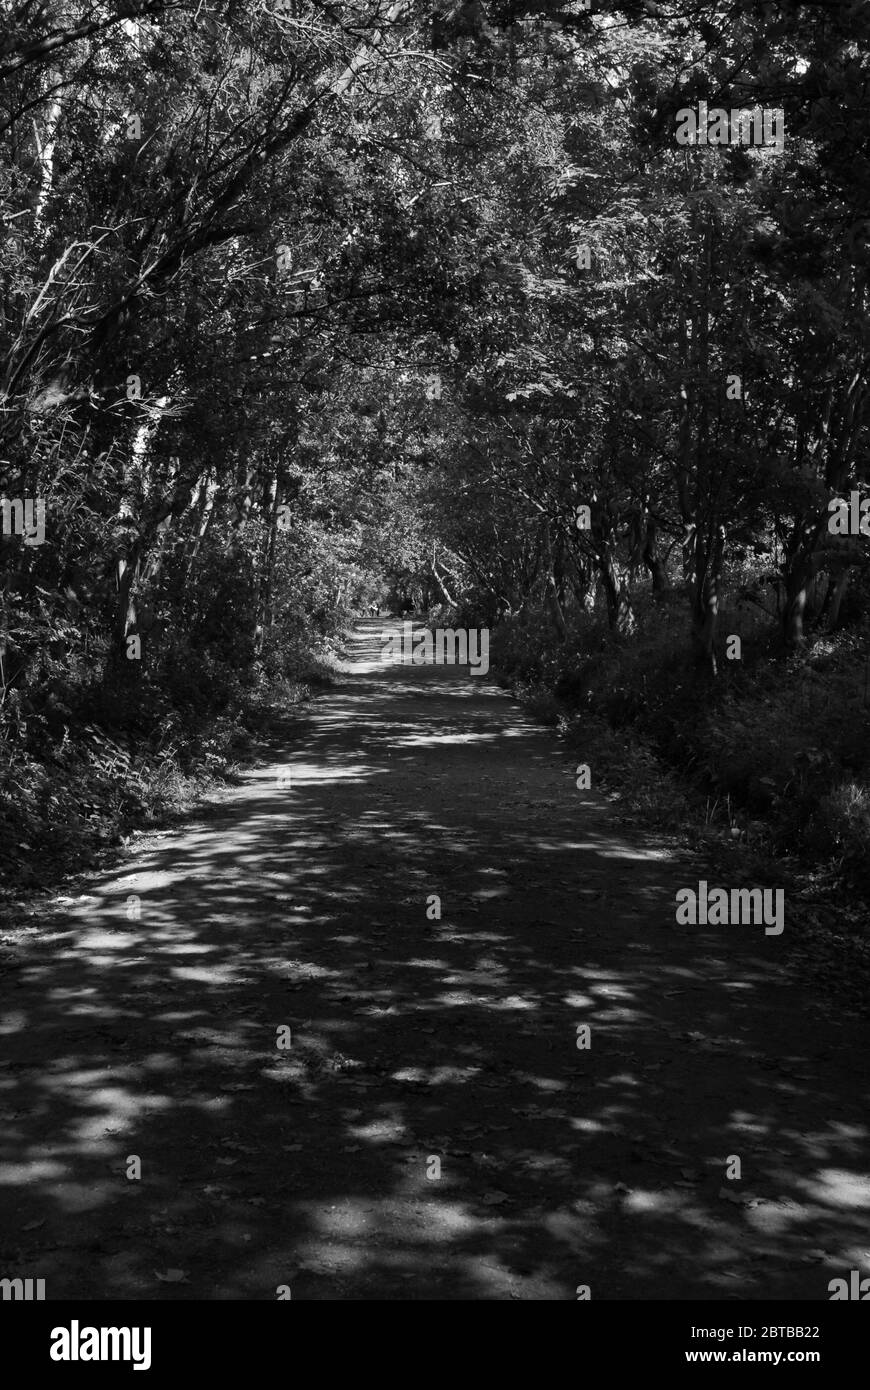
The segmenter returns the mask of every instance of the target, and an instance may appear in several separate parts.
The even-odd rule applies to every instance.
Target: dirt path
[[[573,767],[562,748],[488,681],[458,668],[381,667],[378,622],[359,622],[354,665],[337,690],[317,702],[302,738],[281,763],[248,773],[242,787],[94,880],[86,899],[52,907],[3,973],[0,1031],[0,1276],[46,1277],[48,1298],[274,1298],[277,1285],[290,1285],[294,1299],[572,1299],[582,1283],[594,1298],[828,1298],[828,1280],[870,1266],[866,1038],[821,1010],[784,975],[790,930],[766,937],[761,927],[676,927],[674,893],[705,875],[653,843],[626,842],[598,794],[576,790]],[[742,1181],[725,1182],[728,1155],[741,1157]],[[430,894],[441,896],[442,920],[426,920]],[[127,1179],[127,1155],[141,1158],[141,1180]],[[591,1049],[577,1049],[580,1024],[591,1024]],[[278,1026],[292,1029],[292,1047],[276,1047]],[[129,895],[141,899],[140,920],[127,920]]]

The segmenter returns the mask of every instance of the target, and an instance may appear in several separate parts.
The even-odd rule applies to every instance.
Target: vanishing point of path
[[[785,974],[790,929],[772,938],[759,927],[677,927],[673,894],[705,874],[621,825],[598,793],[578,790],[569,754],[486,678],[459,668],[381,667],[378,621],[360,621],[345,676],[313,709],[279,763],[254,769],[181,828],[147,838],[114,869],[94,876],[84,897],[47,904],[5,963],[0,1024],[0,1275],[45,1277],[47,1298],[272,1299],[287,1284],[294,1299],[574,1299],[580,1284],[596,1299],[709,1298],[826,1300],[828,1280],[870,1266],[867,1075],[859,1023],[840,1020]],[[741,1158],[742,1180],[725,1180],[728,1156]],[[577,1048],[579,1026],[591,1025],[591,1048]]]

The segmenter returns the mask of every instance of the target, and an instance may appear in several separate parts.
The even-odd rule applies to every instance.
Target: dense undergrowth
[[[493,636],[493,661],[501,675],[540,718],[560,726],[590,765],[592,781],[665,826],[702,841],[729,839],[858,892],[870,884],[867,849],[870,838],[870,705],[867,683],[870,631],[866,624],[810,638],[800,655],[785,655],[752,611],[739,606],[722,613],[721,632],[741,637],[741,660],[721,660],[718,677],[696,674],[687,658],[683,610],[648,599],[639,601],[637,635],[620,639],[597,616],[575,615],[566,642],[559,642],[545,614],[538,609],[506,620]]]
[[[134,828],[146,827],[188,808],[208,790],[232,779],[236,768],[315,691],[331,682],[332,642],[323,639],[299,650],[272,651],[248,667],[239,668],[208,651],[170,651],[158,668],[131,681],[123,669],[86,681],[51,681],[16,720],[7,719],[0,749],[0,835],[4,847],[0,902],[13,902],[21,890],[46,887],[69,873],[94,865],[101,850],[121,844]]]

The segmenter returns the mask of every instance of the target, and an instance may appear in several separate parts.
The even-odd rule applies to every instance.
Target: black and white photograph
[[[46,1328],[19,1342],[30,1371],[205,1372],[165,1339],[202,1305],[211,1327],[242,1328],[254,1303],[291,1304],[257,1324],[286,1339],[299,1302],[574,1302],[573,1342],[625,1344],[641,1370],[717,1362],[825,1363],[861,1317],[829,1305],[870,1301],[870,313],[870,5],[843,0],[0,0],[0,1326]]]

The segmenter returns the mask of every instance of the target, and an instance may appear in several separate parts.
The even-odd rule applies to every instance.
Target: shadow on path
[[[0,1026],[0,1276],[45,1277],[48,1298],[270,1298],[287,1283],[294,1299],[572,1299],[582,1283],[595,1298],[828,1298],[829,1279],[870,1267],[867,1082],[859,1026],[824,1017],[784,972],[790,931],[769,939],[760,927],[676,927],[674,892],[697,883],[699,870],[652,842],[625,841],[598,794],[579,791],[563,750],[488,680],[460,667],[385,667],[379,662],[381,621],[360,620],[343,682],[316,704],[298,745],[280,762],[247,774],[239,788],[94,880],[86,899],[46,909],[43,926],[22,938],[16,963],[3,974]],[[742,1180],[725,1181],[729,1155],[741,1159]],[[578,1049],[577,1026],[591,1025],[591,1048]],[[127,1178],[129,1155],[141,1159],[141,1179]]]

